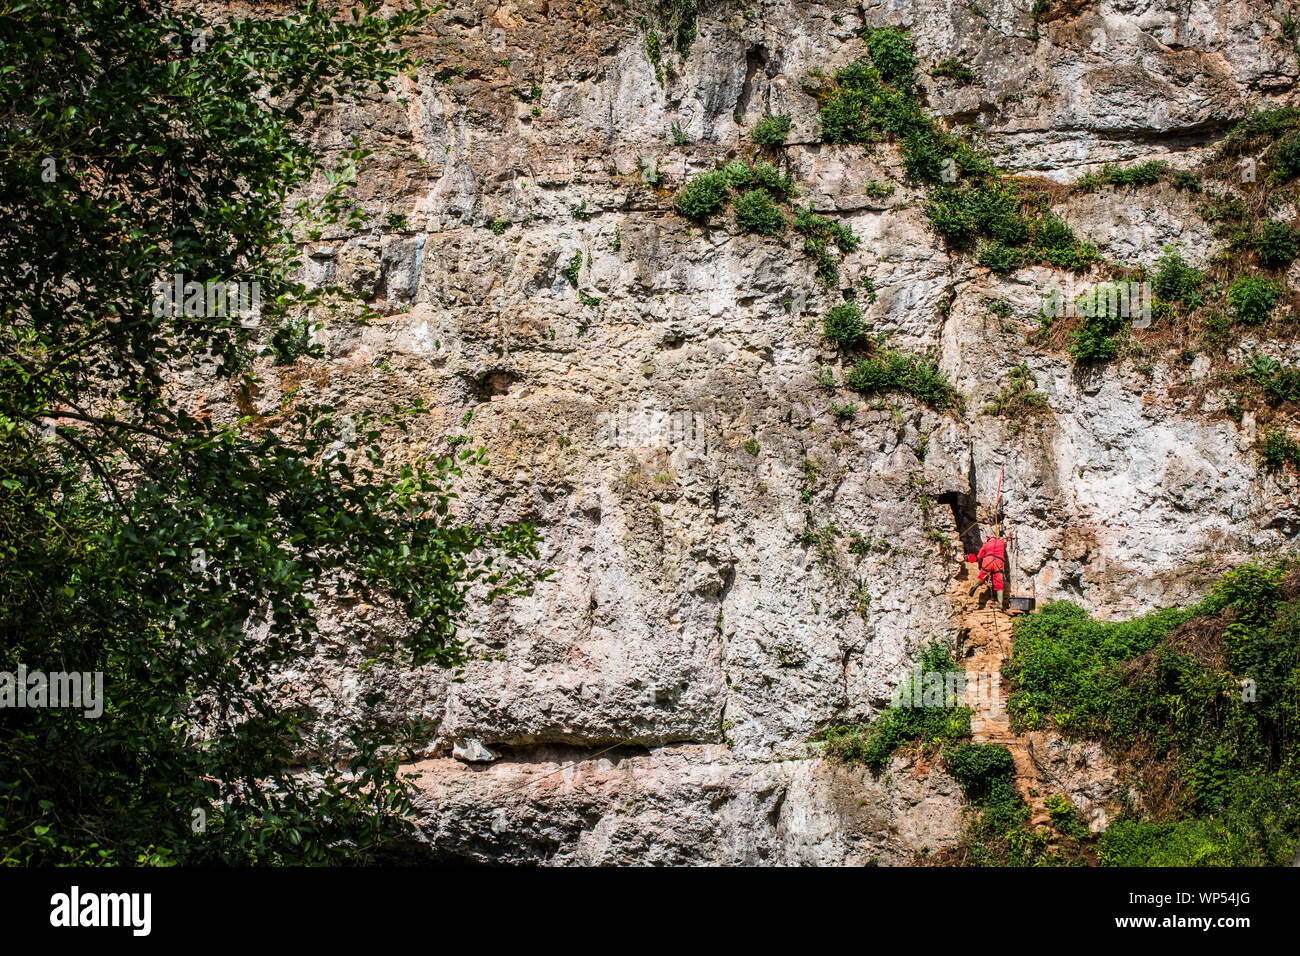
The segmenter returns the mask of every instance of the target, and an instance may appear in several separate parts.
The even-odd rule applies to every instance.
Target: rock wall
[[[1189,168],[1249,103],[1294,101],[1297,54],[1280,29],[1281,3],[1172,0],[1084,3],[1031,18],[1025,0],[902,3],[702,2],[696,39],[680,54],[665,34],[656,65],[646,35],[665,29],[655,4],[470,0],[436,14],[421,45],[429,61],[394,94],[318,121],[316,144],[333,152],[357,136],[376,152],[358,185],[374,229],[328,237],[306,249],[308,278],[347,284],[385,316],[367,327],[332,319],[320,333],[329,361],[269,372],[259,403],[272,409],[286,387],[303,384],[358,409],[424,398],[435,421],[394,454],[429,454],[463,431],[491,462],[468,475],[461,507],[493,521],[535,520],[554,576],[531,596],[483,610],[464,631],[485,654],[459,680],[433,669],[356,672],[347,666],[396,623],[386,610],[335,602],[316,704],[325,716],[361,709],[363,693],[382,690],[394,717],[429,716],[439,728],[418,771],[426,851],[445,860],[531,863],[903,863],[960,835],[960,789],[940,769],[899,759],[883,777],[826,763],[808,738],[831,722],[868,719],[882,707],[920,644],[958,636],[949,584],[961,565],[961,516],[987,517],[1001,467],[1008,525],[1019,535],[1018,584],[1116,617],[1194,598],[1226,563],[1295,541],[1300,515],[1294,481],[1260,471],[1251,419],[1228,418],[1204,368],[1164,357],[1079,372],[1061,351],[1029,343],[1050,269],[1035,266],[1004,280],[943,248],[894,147],[825,146],[805,77],[865,55],[857,30],[892,23],[912,28],[929,110],[970,133],[1006,169],[1064,184],[1103,162],[1158,158]],[[672,193],[687,178],[749,148],[748,131],[766,112],[792,114],[792,135],[781,155],[807,201],[863,238],[839,269],[841,290],[875,284],[868,319],[898,347],[932,354],[967,397],[966,412],[940,414],[899,395],[876,404],[818,385],[823,368],[842,380],[841,356],[821,337],[820,316],[840,295],[818,283],[799,236],[764,240],[724,223],[705,229],[673,211]],[[1202,263],[1216,248],[1189,195],[1165,185],[1138,192],[1109,189],[1063,197],[1056,211],[1112,261],[1151,264],[1170,241]],[[1050,403],[1050,414],[1028,422],[983,413],[1011,368],[1024,362]],[[963,55],[977,76],[970,86],[929,76],[935,62]],[[468,764],[450,754],[473,739],[499,760]],[[842,421],[831,406],[851,402],[859,412]],[[1259,346],[1298,357],[1294,342]]]

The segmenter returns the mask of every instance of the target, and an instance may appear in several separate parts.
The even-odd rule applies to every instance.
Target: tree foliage
[[[1003,671],[1013,681],[1009,709],[1014,724],[1031,729],[1051,724],[1073,737],[1099,739],[1114,756],[1138,764],[1158,760],[1172,771],[1149,777],[1164,789],[1143,794],[1156,819],[1133,817],[1117,821],[1101,840],[1102,862],[1126,865],[1277,865],[1291,862],[1300,833],[1300,702],[1300,600],[1296,600],[1300,571],[1293,557],[1243,565],[1224,576],[1207,598],[1194,607],[1166,609],[1123,622],[1097,622],[1076,605],[1057,601],[1016,622],[1014,655]]]
[[[327,165],[299,130],[308,114],[370,94],[413,65],[400,43],[428,14],[420,8],[381,19],[376,2],[338,16],[312,5],[289,17],[209,23],[152,0],[11,0],[0,13],[0,356],[0,669],[103,671],[106,707],[98,719],[69,710],[0,710],[0,859],[12,863],[314,862],[361,855],[403,829],[409,796],[397,766],[421,729],[380,722],[370,699],[361,721],[326,738],[285,683],[302,678],[318,642],[316,614],[327,595],[399,609],[406,624],[374,658],[457,668],[472,656],[456,632],[475,591],[487,599],[526,590],[537,534],[528,524],[487,528],[454,516],[455,480],[481,453],[386,460],[385,453],[423,411],[420,405],[352,418],[293,393],[269,416],[252,407],[258,355],[289,363],[307,349],[303,323],[346,307],[338,289],[306,287],[298,278],[300,242],[362,221],[346,194],[361,148]],[[157,281],[178,274],[200,283],[258,281],[261,306],[250,315],[156,308]],[[188,385],[222,385],[243,413],[208,416],[187,406]]]

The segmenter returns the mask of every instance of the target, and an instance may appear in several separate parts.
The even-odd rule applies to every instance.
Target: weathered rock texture
[[[376,152],[359,185],[374,230],[331,237],[305,250],[311,280],[344,282],[387,316],[368,328],[330,320],[322,332],[328,363],[301,363],[257,398],[269,410],[284,386],[301,384],[358,409],[425,399],[438,420],[394,455],[435,453],[463,429],[491,462],[467,476],[463,509],[494,521],[535,520],[554,576],[531,596],[483,610],[464,631],[489,658],[469,666],[461,683],[436,670],[356,672],[347,667],[397,623],[382,609],[337,605],[317,703],[326,716],[358,710],[367,690],[383,690],[393,717],[429,716],[439,728],[418,771],[429,852],[454,860],[552,863],[891,863],[952,842],[962,830],[960,789],[939,769],[897,761],[884,777],[826,764],[808,739],[829,722],[869,719],[884,704],[918,646],[934,637],[955,642],[960,624],[948,588],[962,561],[957,524],[977,502],[984,520],[1003,465],[1006,522],[1019,536],[1017,586],[1118,617],[1196,597],[1225,563],[1294,541],[1300,522],[1294,484],[1259,469],[1251,421],[1233,422],[1214,389],[1177,388],[1204,371],[1158,357],[1142,372],[1126,361],[1081,374],[1060,351],[1027,344],[1051,269],[1027,268],[1006,281],[943,249],[894,148],[821,145],[817,105],[801,81],[864,55],[859,28],[897,23],[912,28],[931,111],[965,125],[1005,168],[1066,183],[1101,162],[1160,157],[1187,168],[1249,103],[1290,101],[1298,59],[1267,2],[1120,0],[1033,22],[1023,0],[900,3],[706,2],[685,57],[664,41],[658,70],[647,52],[654,4],[470,0],[438,13],[426,28],[428,64],[396,94],[320,120],[316,143],[334,151],[356,135]],[[820,316],[840,295],[819,285],[800,237],[761,240],[725,222],[706,230],[673,212],[672,191],[690,176],[748,148],[748,129],[765,113],[792,113],[791,144],[781,152],[807,203],[851,226],[864,242],[841,265],[841,288],[875,282],[869,320],[899,348],[932,353],[968,399],[965,414],[939,414],[898,395],[843,422],[816,376],[842,360],[820,336]],[[1108,189],[1061,199],[1057,212],[1113,261],[1151,264],[1170,241],[1201,263],[1215,250],[1189,195],[1163,186],[1139,192]],[[1052,410],[1037,422],[1009,421],[982,412],[1009,368],[1027,362]],[[934,63],[965,55],[978,77],[969,87],[928,77]],[[474,739],[502,758],[473,766],[451,758],[452,744]],[[803,532],[835,526],[821,547]],[[868,182],[891,183],[892,195],[873,197]],[[989,300],[1011,303],[1009,317],[991,314]]]

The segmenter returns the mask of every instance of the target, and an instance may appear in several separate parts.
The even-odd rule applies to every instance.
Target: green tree
[[[458,667],[473,655],[456,632],[475,592],[487,599],[526,590],[538,536],[529,524],[485,528],[452,516],[455,479],[482,453],[387,462],[383,453],[421,412],[419,406],[349,419],[295,395],[274,415],[259,415],[247,400],[256,388],[256,356],[291,362],[303,348],[303,316],[347,307],[337,289],[309,289],[297,279],[301,241],[362,220],[346,195],[360,147],[326,165],[299,130],[307,114],[379,89],[413,65],[400,43],[429,13],[420,8],[381,19],[374,1],[338,17],[312,5],[289,17],[211,23],[151,0],[10,0],[0,12],[0,231],[0,669],[103,671],[106,705],[98,718],[67,710],[0,709],[0,861],[11,863],[313,862],[362,857],[408,826],[409,793],[398,766],[422,728],[382,721],[370,698],[361,721],[327,737],[282,685],[316,652],[318,595],[340,594],[402,610],[406,625],[375,659]],[[173,310],[159,299],[158,281],[178,274],[196,283],[259,282],[261,305],[250,314],[210,306]],[[222,384],[244,409],[223,422],[191,413],[183,383]]]

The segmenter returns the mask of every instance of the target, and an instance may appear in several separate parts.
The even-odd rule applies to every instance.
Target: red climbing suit
[[[978,563],[980,569],[978,579],[982,584],[991,574],[993,586],[996,591],[1004,591],[1004,581],[1003,572],[1005,568],[1005,540],[999,537],[995,537],[986,541],[980,550],[978,555],[968,555],[966,560]]]

